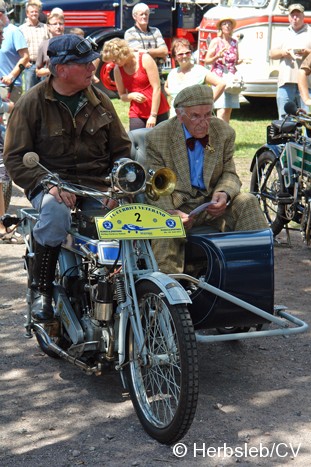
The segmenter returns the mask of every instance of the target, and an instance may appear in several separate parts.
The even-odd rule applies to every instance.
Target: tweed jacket
[[[157,170],[163,167],[167,167],[173,170],[177,177],[176,187],[172,195],[162,196],[156,201],[149,202],[165,210],[174,209],[179,209],[187,213],[197,206],[210,199],[215,191],[226,191],[232,200],[240,191],[241,183],[237,174],[233,158],[235,138],[235,131],[225,122],[215,117],[211,118],[209,129],[209,145],[204,152],[203,177],[206,191],[199,190],[191,186],[191,182],[187,148],[183,127],[176,116],[156,126],[156,127],[146,135],[146,154],[148,169]]]

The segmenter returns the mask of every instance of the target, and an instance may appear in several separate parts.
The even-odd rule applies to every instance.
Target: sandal
[[[11,232],[3,234],[0,238],[0,243],[13,244],[23,244],[24,242],[23,236],[14,230],[11,231]]]

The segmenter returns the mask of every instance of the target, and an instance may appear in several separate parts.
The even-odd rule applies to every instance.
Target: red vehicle
[[[132,8],[140,0],[122,0],[118,2],[111,0],[43,0],[43,10],[47,15],[55,6],[64,10],[66,28],[79,27],[85,31],[85,35],[93,38],[101,49],[105,41],[117,37],[123,37],[125,30],[133,26]],[[211,0],[187,0],[183,1],[175,0],[158,0],[154,3],[147,0],[143,3],[147,3],[151,11],[150,18],[150,25],[159,28],[170,50],[172,39],[176,37],[186,37],[197,49],[198,35],[198,27],[206,11],[215,5]],[[116,89],[113,77],[113,64],[100,63],[97,74],[101,82],[100,87],[110,96],[116,95]],[[14,8],[15,22],[20,23],[24,21],[26,0],[14,0],[9,2]],[[170,60],[167,61],[166,68],[170,68]]]

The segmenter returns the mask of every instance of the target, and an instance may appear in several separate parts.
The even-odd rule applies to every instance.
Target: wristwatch
[[[231,196],[225,191],[220,191],[226,194],[227,196],[227,201],[226,206],[229,206],[231,203]]]

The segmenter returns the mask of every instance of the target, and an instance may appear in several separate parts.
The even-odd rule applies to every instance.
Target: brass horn
[[[160,196],[165,196],[170,194],[174,191],[177,179],[176,175],[172,169],[166,168],[162,168],[150,174],[152,174],[150,181],[146,183],[146,193],[149,198],[155,201],[159,199]]]

